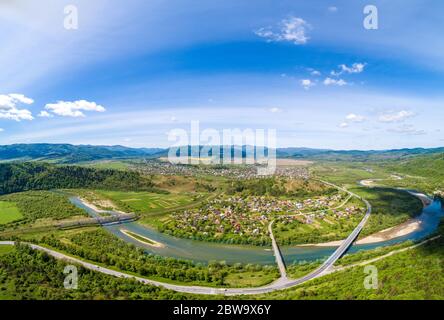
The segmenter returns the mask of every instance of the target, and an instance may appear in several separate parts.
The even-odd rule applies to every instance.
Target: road
[[[367,207],[367,212],[359,224],[353,231],[341,244],[337,249],[319,268],[307,275],[298,279],[289,279],[286,274],[285,265],[272,232],[272,222],[269,226],[270,235],[271,236],[276,259],[281,275],[279,279],[265,286],[253,288],[214,288],[199,286],[194,286],[178,285],[161,282],[139,277],[104,267],[72,257],[51,249],[34,244],[28,243],[30,247],[36,250],[42,251],[55,258],[83,266],[88,269],[110,275],[122,278],[132,278],[143,283],[166,288],[177,292],[208,295],[252,295],[268,293],[293,287],[327,274],[336,261],[342,256],[356,239],[369,218],[372,209],[370,203],[366,200],[355,194],[345,189],[328,182],[322,181],[328,185],[333,186],[350,194],[364,201]],[[14,245],[13,241],[0,241],[0,245]]]
[[[276,261],[281,277],[281,279],[287,279],[286,268],[281,252],[273,234],[272,227],[275,221],[274,220],[269,224],[268,228],[269,234],[272,241],[272,246],[274,253]]]

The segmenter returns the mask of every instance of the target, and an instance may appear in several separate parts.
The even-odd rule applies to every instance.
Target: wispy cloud
[[[427,131],[416,129],[413,125],[409,124],[405,124],[395,128],[391,128],[387,130],[389,132],[402,134],[411,135],[425,135]]]
[[[99,105],[94,102],[90,102],[85,100],[79,100],[73,102],[63,101],[59,101],[53,104],[46,104],[45,109],[52,113],[60,116],[71,117],[86,117],[83,111],[96,112],[103,112],[107,110],[103,106]],[[42,111],[42,113],[46,111]]]
[[[278,113],[282,112],[282,109],[277,107],[272,107],[274,108],[270,108],[269,111],[272,113]]]
[[[307,35],[307,29],[312,28],[304,19],[296,17],[290,17],[290,18],[282,20],[277,28],[262,28],[255,31],[255,34],[265,39],[270,42],[279,42],[284,41],[291,42],[297,45],[306,44],[310,38]]]
[[[336,80],[329,77],[328,77],[323,81],[324,85],[328,86],[333,85],[340,86],[344,86],[348,84],[345,80],[341,79]]]
[[[362,122],[366,120],[366,118],[364,116],[355,114],[353,113],[346,115],[346,120],[349,122]]]
[[[341,75],[345,73],[350,74],[354,74],[363,72],[365,68],[366,64],[367,63],[355,63],[350,66],[348,66],[344,64],[339,65],[339,71],[332,71],[330,75],[337,76]]]
[[[308,90],[312,87],[316,85],[315,84],[312,80],[308,79],[304,79],[300,81],[301,86],[306,90]]]
[[[0,95],[0,119],[6,119],[18,121],[25,120],[32,120],[34,119],[30,110],[26,109],[20,109],[19,104],[29,105],[34,103],[33,99],[27,97],[22,94],[8,94],[6,95]]]
[[[353,113],[350,113],[345,117],[345,121],[341,122],[338,126],[340,127],[338,128],[345,128],[349,127],[350,123],[359,123],[363,122],[367,120],[364,116]]]
[[[378,119],[381,122],[389,123],[394,122],[400,122],[404,121],[409,118],[413,117],[415,114],[414,112],[406,110],[402,110],[398,112],[389,112],[381,114]]]

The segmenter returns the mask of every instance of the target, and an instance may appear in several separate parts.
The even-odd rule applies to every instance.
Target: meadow
[[[198,194],[167,194],[144,192],[128,192],[112,191],[96,190],[95,193],[99,196],[110,200],[122,209],[137,213],[150,213],[162,211],[164,210],[187,205],[198,199],[202,195]]]
[[[0,224],[6,224],[23,219],[23,215],[22,214],[18,208],[16,203],[4,201],[0,201]]]
[[[68,201],[67,196],[49,191],[28,191],[0,196],[0,218],[2,217],[1,208],[9,208],[9,212],[13,215],[7,215],[8,219],[5,223],[11,223],[21,219],[17,223],[23,224],[28,223],[32,223],[40,219],[60,220],[76,216],[86,216],[86,212],[76,207]]]

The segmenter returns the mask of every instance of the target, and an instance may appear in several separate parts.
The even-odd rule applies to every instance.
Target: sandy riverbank
[[[156,241],[144,236],[137,234],[134,233],[124,229],[120,229],[121,232],[127,236],[137,241],[149,246],[154,247],[160,248],[164,248],[165,246],[164,244]],[[133,234],[137,235],[137,237],[133,236]]]
[[[99,213],[109,214],[111,210],[104,210],[93,204],[89,202],[85,199],[83,198],[79,198],[82,203],[82,204],[91,209]],[[120,214],[129,214],[127,213],[122,211],[116,210],[113,209],[112,212]]]
[[[371,235],[357,241],[356,244],[369,244],[381,242],[394,239],[403,236],[407,235],[420,229],[421,227],[421,222],[415,219],[412,219],[400,225],[383,230]],[[343,240],[337,240],[339,241],[334,241],[322,243],[314,244],[300,245],[303,246],[328,247],[339,246]]]

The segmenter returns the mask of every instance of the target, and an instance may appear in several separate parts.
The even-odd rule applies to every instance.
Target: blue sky
[[[113,145],[117,144],[138,147],[168,146],[167,132],[175,128],[189,129],[191,120],[199,120],[202,129],[277,129],[277,146],[347,149],[381,149],[411,147],[434,147],[444,145],[444,136],[441,128],[444,117],[444,40],[442,36],[444,3],[438,0],[383,0],[370,2],[378,8],[379,30],[368,30],[363,27],[365,1],[228,0],[224,1],[185,0],[79,1],[44,0],[38,1],[9,0],[0,2],[0,129],[0,144],[41,142]],[[64,6],[74,4],[78,10],[79,30],[65,30]]]

